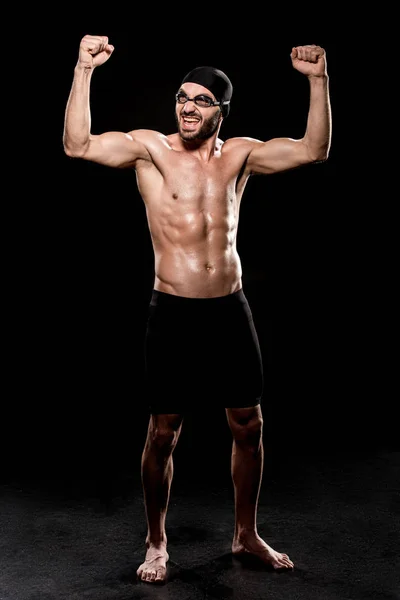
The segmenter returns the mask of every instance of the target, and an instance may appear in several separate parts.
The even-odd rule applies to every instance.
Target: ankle
[[[234,535],[235,539],[241,539],[242,537],[255,536],[257,535],[257,529],[255,526],[253,527],[236,526]]]
[[[146,540],[146,547],[149,548],[149,547],[160,548],[166,547],[167,543],[167,538],[165,533],[158,536],[155,536],[147,535]]]

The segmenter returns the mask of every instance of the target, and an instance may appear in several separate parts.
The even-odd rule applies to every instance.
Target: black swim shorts
[[[226,296],[213,298],[187,298],[153,290],[150,303],[145,338],[145,388],[150,412],[154,414],[182,414],[209,407],[237,408],[255,406],[261,402],[263,387],[263,367],[259,343],[250,307],[242,289]]]

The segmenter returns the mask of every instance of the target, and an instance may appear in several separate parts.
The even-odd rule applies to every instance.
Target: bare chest
[[[230,175],[223,158],[216,158],[207,163],[202,163],[193,157],[184,157],[173,162],[165,177],[165,191],[173,204],[180,206],[184,209],[197,210],[226,210],[234,197],[234,180]]]

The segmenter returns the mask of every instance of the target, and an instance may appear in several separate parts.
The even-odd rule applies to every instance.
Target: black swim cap
[[[217,100],[221,103],[221,110],[224,117],[228,116],[230,108],[230,102],[233,90],[232,84],[230,80],[224,72],[213,67],[207,66],[202,66],[194,69],[187,74],[184,78],[181,85],[182,85],[186,82],[197,83],[209,89]],[[222,104],[222,103],[227,102],[227,104]]]

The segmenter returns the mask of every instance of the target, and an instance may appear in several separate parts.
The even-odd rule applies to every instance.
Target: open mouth
[[[197,125],[200,121],[197,117],[193,117],[185,116],[187,117],[182,117],[183,128],[186,129],[190,130],[195,129]]]

